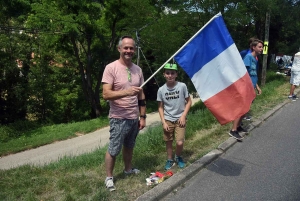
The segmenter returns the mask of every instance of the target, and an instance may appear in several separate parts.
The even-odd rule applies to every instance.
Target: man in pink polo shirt
[[[133,63],[132,62],[132,58],[135,52],[135,42],[131,36],[124,36],[119,41],[118,46],[118,50],[120,53],[120,58],[117,60],[107,65],[104,71],[102,79],[103,87],[103,97],[105,100],[109,100],[110,106],[109,116],[110,120],[110,142],[105,157],[106,174],[107,174],[105,181],[106,188],[110,191],[114,191],[115,187],[113,181],[113,173],[116,157],[120,152],[123,146],[122,154],[123,152],[123,159],[125,167],[124,172],[126,174],[135,174],[140,173],[138,169],[132,167],[132,160],[133,150],[138,132],[146,126],[146,107],[145,96],[141,87],[140,87],[144,81],[144,79],[141,68]]]

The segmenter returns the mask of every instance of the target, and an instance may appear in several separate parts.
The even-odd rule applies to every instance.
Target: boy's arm
[[[190,96],[186,98],[185,99],[186,103],[185,108],[180,118],[179,117],[179,122],[180,126],[184,127],[186,124],[186,117],[188,113],[192,103]]]
[[[162,124],[166,123],[165,122],[164,115],[163,102],[162,101],[158,101],[158,109],[159,115],[161,119]]]
[[[257,83],[256,85],[257,95],[260,95],[262,92],[259,86],[258,85]]]
[[[191,100],[190,96],[185,99],[186,100],[186,104],[185,109],[182,115],[184,115],[186,117],[190,109],[192,104],[192,100]]]
[[[168,131],[169,129],[168,125],[165,120],[164,117],[164,105],[162,101],[158,101],[158,111],[162,122],[163,128],[164,130]]]

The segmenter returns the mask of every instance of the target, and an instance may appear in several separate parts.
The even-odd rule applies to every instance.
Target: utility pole
[[[266,72],[267,66],[268,52],[269,38],[269,34],[270,18],[270,13],[268,10],[266,14],[265,29],[265,38],[264,42],[263,59],[262,73],[261,82],[261,86],[263,87],[265,85],[266,81]]]

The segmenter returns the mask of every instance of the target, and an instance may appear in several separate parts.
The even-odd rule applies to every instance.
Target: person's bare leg
[[[106,152],[105,159],[105,164],[107,177],[113,177],[113,171],[115,164],[116,157],[115,156],[111,156],[108,152]]]
[[[233,123],[231,130],[234,131],[236,131],[238,126],[239,126],[241,118],[238,118],[234,120]]]
[[[133,152],[133,148],[128,148],[124,146],[123,147],[123,151],[122,149],[123,155],[123,159],[125,167],[125,171],[130,171],[132,168],[132,160]]]
[[[183,143],[184,145],[183,141],[177,141],[176,144],[176,156],[181,156],[181,155],[183,148]]]
[[[166,141],[166,148],[167,154],[167,158],[172,160],[173,148],[172,146],[173,142],[174,141]]]
[[[296,87],[295,85],[291,85],[290,91],[290,95],[291,97],[294,93],[294,91]]]

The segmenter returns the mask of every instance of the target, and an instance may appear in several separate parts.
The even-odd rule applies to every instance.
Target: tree
[[[18,29],[18,26],[24,22],[24,13],[21,11],[26,11],[29,7],[28,2],[23,2],[1,1],[0,24],[0,36],[1,40],[0,61],[1,70],[0,79],[0,102],[1,104],[0,121],[3,124],[11,123],[17,120],[24,120],[26,116],[26,104],[28,97],[27,89],[28,87],[28,72],[29,68],[27,63],[29,54],[28,49],[28,38],[22,31]]]

